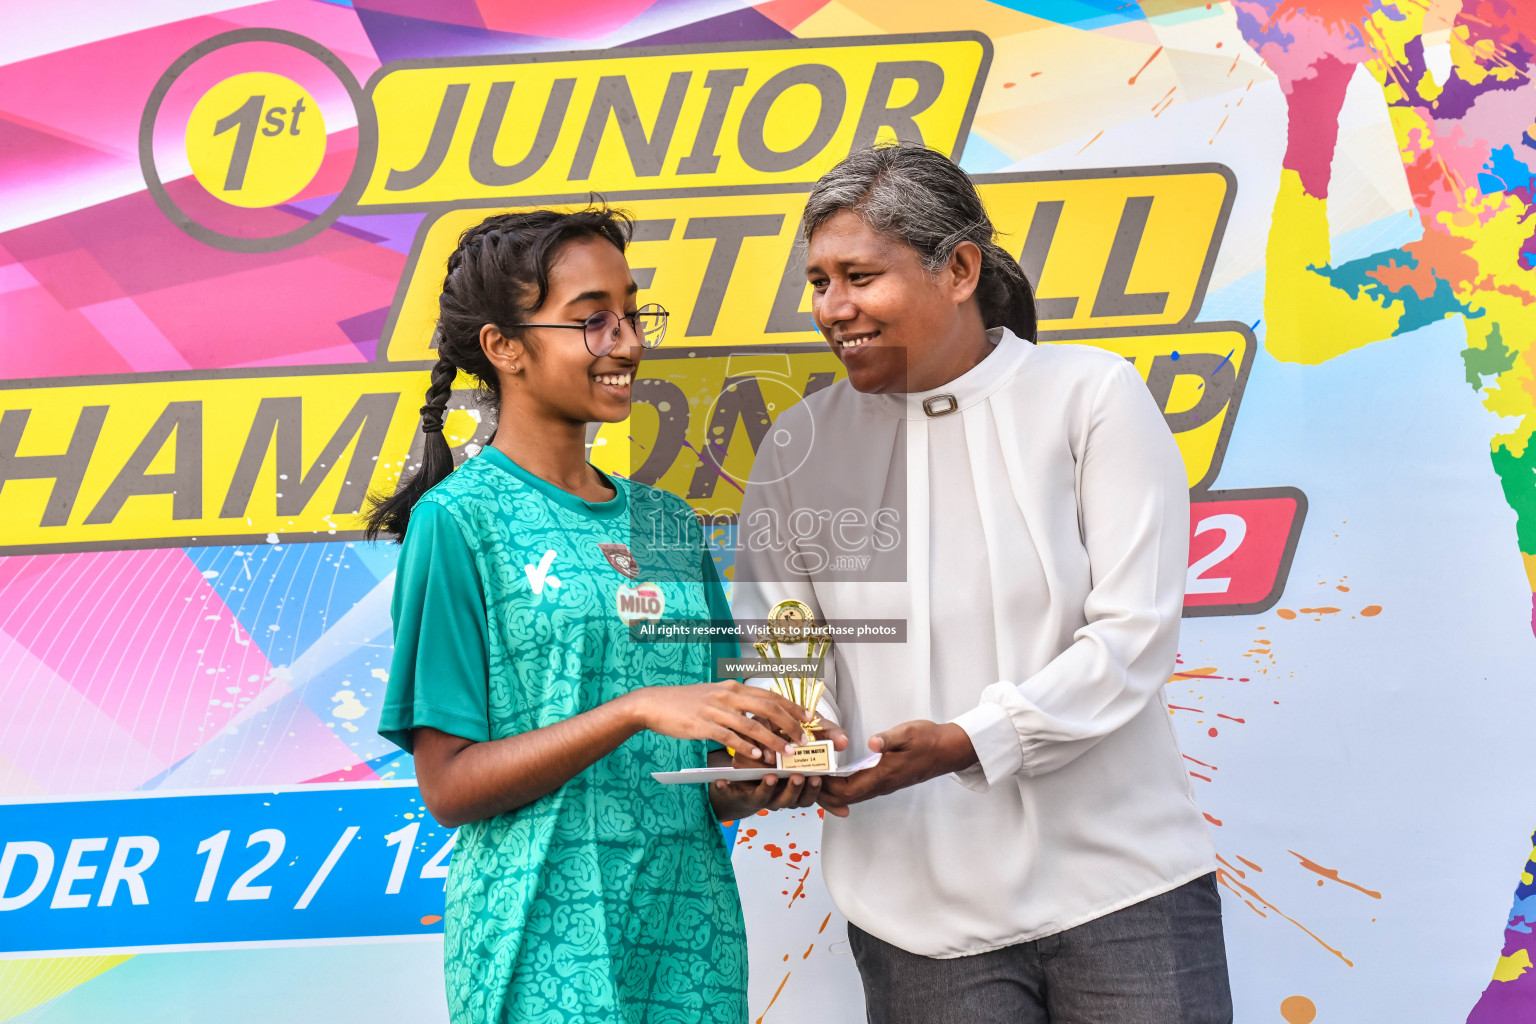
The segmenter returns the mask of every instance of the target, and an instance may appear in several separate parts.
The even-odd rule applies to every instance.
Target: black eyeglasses
[[[581,324],[555,324],[523,323],[516,326],[583,330],[586,347],[594,357],[600,357],[613,351],[617,344],[622,322],[628,320],[643,348],[651,349],[660,345],[666,333],[668,312],[657,303],[643,306],[633,314],[621,315],[610,310],[601,310],[592,314]]]

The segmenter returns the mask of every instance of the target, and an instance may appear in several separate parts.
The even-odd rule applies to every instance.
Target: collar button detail
[[[958,402],[955,396],[950,394],[941,394],[932,396],[923,400],[922,404],[924,411],[928,417],[938,417],[954,412],[958,407]]]

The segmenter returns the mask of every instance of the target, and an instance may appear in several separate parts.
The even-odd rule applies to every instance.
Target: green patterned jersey
[[[689,684],[713,679],[713,657],[735,655],[734,644],[632,641],[630,622],[722,618],[729,614],[698,523],[688,506],[673,495],[617,478],[613,500],[589,503],[534,476],[489,447],[426,494],[414,509],[398,565],[393,602],[395,649],[379,732],[409,750],[412,728],[428,726],[478,742],[499,739],[562,721],[641,686]],[[447,995],[453,1024],[513,1022],[608,1024],[738,1023],[746,1019],[746,950],[741,911],[728,853],[702,786],[661,786],[650,772],[703,766],[706,744],[641,732],[556,791],[519,809],[460,828],[448,877],[444,928]]]

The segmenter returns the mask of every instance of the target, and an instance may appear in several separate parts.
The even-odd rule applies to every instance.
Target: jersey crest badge
[[[629,548],[625,544],[609,543],[599,543],[598,546],[610,565],[617,571],[631,580],[638,578],[639,572],[639,565]]]

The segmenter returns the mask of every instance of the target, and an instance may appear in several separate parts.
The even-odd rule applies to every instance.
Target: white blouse
[[[840,381],[780,415],[758,455],[739,521],[733,611],[738,619],[763,619],[774,603],[791,597],[810,604],[819,620],[906,620],[905,643],[836,642],[829,662],[824,713],[848,730],[853,758],[866,753],[868,736],[912,719],[956,722],[972,739],[980,763],[965,771],[853,806],[849,818],[825,817],[822,857],[826,884],[839,909],[859,928],[913,953],[942,958],[978,953],[1059,932],[1176,887],[1215,868],[1213,846],[1174,736],[1162,688],[1174,670],[1187,563],[1188,499],[1185,471],[1170,432],[1135,367],[1117,355],[1086,346],[1033,344],[994,330],[995,349],[976,367],[935,392],[867,396]]]

